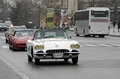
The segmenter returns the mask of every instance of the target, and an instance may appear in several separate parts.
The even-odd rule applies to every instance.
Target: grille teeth
[[[47,50],[46,52],[50,54],[51,53],[68,53],[69,51],[70,50],[62,49],[60,50]]]

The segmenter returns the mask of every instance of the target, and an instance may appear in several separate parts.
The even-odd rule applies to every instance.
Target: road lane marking
[[[85,46],[92,47],[97,47],[99,45],[89,44],[85,44]]]
[[[120,47],[120,44],[80,44],[80,47]]]
[[[1,37],[1,39],[5,39],[5,37]]]
[[[80,44],[80,47],[85,47],[85,46]]]
[[[110,44],[115,47],[120,47],[120,44]]]
[[[9,46],[2,46],[2,48],[9,48]]]
[[[9,63],[3,58],[0,56],[0,60],[1,60],[13,70],[21,77],[24,79],[30,79],[28,76],[23,73],[18,69],[13,66]]]
[[[103,47],[113,47],[111,45],[103,44],[98,44],[98,46]]]

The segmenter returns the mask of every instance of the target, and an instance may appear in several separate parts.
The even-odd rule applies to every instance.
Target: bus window
[[[94,11],[92,9],[91,11],[91,15],[94,15]]]
[[[91,11],[91,15],[95,17],[108,17],[108,13],[109,15],[108,11]]]

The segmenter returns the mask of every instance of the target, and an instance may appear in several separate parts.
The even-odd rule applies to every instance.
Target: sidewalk
[[[108,35],[113,36],[120,37],[120,32],[118,32],[118,28],[115,28],[113,32],[113,28],[110,28],[110,34]]]
[[[113,27],[111,25],[109,36],[113,36],[120,37],[120,32],[118,32],[118,29],[116,25],[115,28],[114,33],[113,31]],[[74,28],[69,28],[69,31],[74,31]]]

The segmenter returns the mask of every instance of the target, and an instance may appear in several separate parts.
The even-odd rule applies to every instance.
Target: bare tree
[[[8,3],[3,0],[0,0],[0,18],[4,23],[5,19],[6,21],[9,16],[9,14]]]
[[[34,19],[36,13],[38,13],[34,10],[36,10],[36,5],[31,1],[33,0],[20,0],[22,1],[18,1],[14,4],[16,4],[16,6],[11,7],[11,12],[10,16],[11,14],[11,19],[14,25],[27,25],[29,21],[34,21],[35,17]],[[36,17],[37,19],[37,16]]]
[[[83,0],[78,0],[78,10],[84,9],[85,8],[84,4],[85,6],[85,1]]]
[[[109,0],[109,7],[111,10],[111,15],[112,15],[111,19],[113,20],[117,20],[117,16],[119,15],[118,9],[120,8],[118,8],[120,5],[120,1],[118,0]]]

